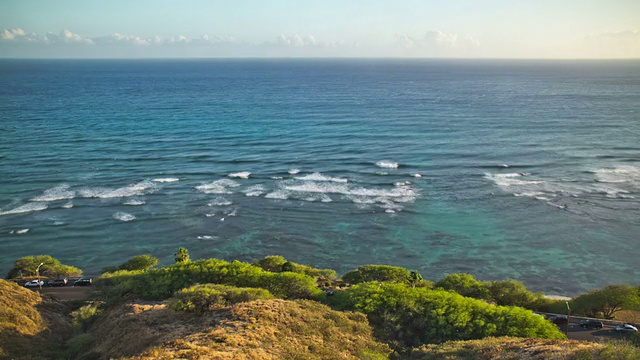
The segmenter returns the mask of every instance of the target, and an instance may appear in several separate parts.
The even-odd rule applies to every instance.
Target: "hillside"
[[[207,312],[201,315],[173,311],[161,303],[128,303],[107,311],[87,330],[94,342],[82,351],[84,358],[117,359],[192,358],[239,359],[385,359],[390,351],[386,345],[376,342],[373,338],[365,316],[357,313],[334,311],[324,305],[311,301],[260,300],[247,303],[242,303],[217,311]]]
[[[443,344],[422,346],[413,350],[407,359],[416,360],[637,360],[640,355],[640,349],[629,346],[611,344],[607,345],[570,340],[531,339],[504,337],[500,338],[487,338],[479,340],[461,341],[451,341]]]
[[[48,359],[54,357],[64,339],[70,335],[71,325],[71,320],[68,307],[58,302],[42,298],[39,293],[24,288],[11,281],[0,280],[0,358],[13,358]]]

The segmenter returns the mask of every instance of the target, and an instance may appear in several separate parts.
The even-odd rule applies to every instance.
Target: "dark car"
[[[582,322],[581,322],[580,326],[587,329],[602,329],[604,325],[603,324],[601,321],[595,320],[587,320]]]
[[[566,325],[568,321],[568,318],[565,316],[555,316],[548,319],[550,320],[550,321],[559,326],[564,325]]]
[[[68,279],[66,278],[60,278],[58,279],[50,280],[46,283],[49,287],[58,286],[63,286],[67,285],[68,281]]]
[[[87,286],[92,285],[92,278],[82,278],[80,279],[75,281],[73,285],[74,286]]]

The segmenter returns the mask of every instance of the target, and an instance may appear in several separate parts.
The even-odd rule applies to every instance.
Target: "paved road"
[[[598,342],[602,343],[616,339],[624,339],[628,337],[628,334],[622,333],[615,331],[615,327],[605,325],[603,329],[587,329],[583,328],[577,323],[572,322],[569,326],[569,331],[568,338],[575,340],[581,340],[594,342]],[[565,327],[564,325],[560,327],[564,333]]]
[[[91,286],[78,286],[76,287],[72,286],[54,287],[42,286],[42,293],[50,296],[56,299],[61,300],[88,300],[88,296],[91,290]],[[34,291],[39,291],[39,288],[29,288]]]

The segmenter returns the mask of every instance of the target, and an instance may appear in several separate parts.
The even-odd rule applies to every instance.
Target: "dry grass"
[[[262,300],[236,305],[221,311],[206,313],[200,316],[171,310],[159,303],[129,304],[107,312],[88,331],[96,341],[88,351],[103,358],[158,359],[366,359],[385,359],[390,351],[388,347],[373,340],[366,318],[363,314],[336,312],[317,302],[309,301]]]
[[[438,345],[423,346],[414,350],[408,358],[412,359],[429,360],[433,359],[452,360],[467,360],[559,360],[582,359],[600,359],[599,354],[606,349],[605,345],[595,343],[583,342],[572,340],[560,340],[528,339],[504,337],[500,338],[488,338],[480,340],[449,342]]]
[[[52,358],[65,337],[69,335],[70,325],[69,309],[62,304],[49,300],[43,300],[39,293],[29,290],[11,282],[0,279],[0,358],[27,358],[31,359],[38,358]]]

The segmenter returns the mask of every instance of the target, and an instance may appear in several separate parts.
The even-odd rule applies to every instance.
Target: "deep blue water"
[[[346,271],[367,263],[386,263],[420,270],[426,278],[437,279],[450,272],[469,272],[481,279],[519,279],[532,289],[570,295],[613,283],[640,283],[640,61],[264,60],[188,60],[174,61],[0,60],[0,271],[9,271],[14,260],[24,255],[49,254],[92,274],[140,253],[151,253],[169,265],[178,246],[187,247],[193,258],[204,257],[249,260],[277,253],[297,262]]]

